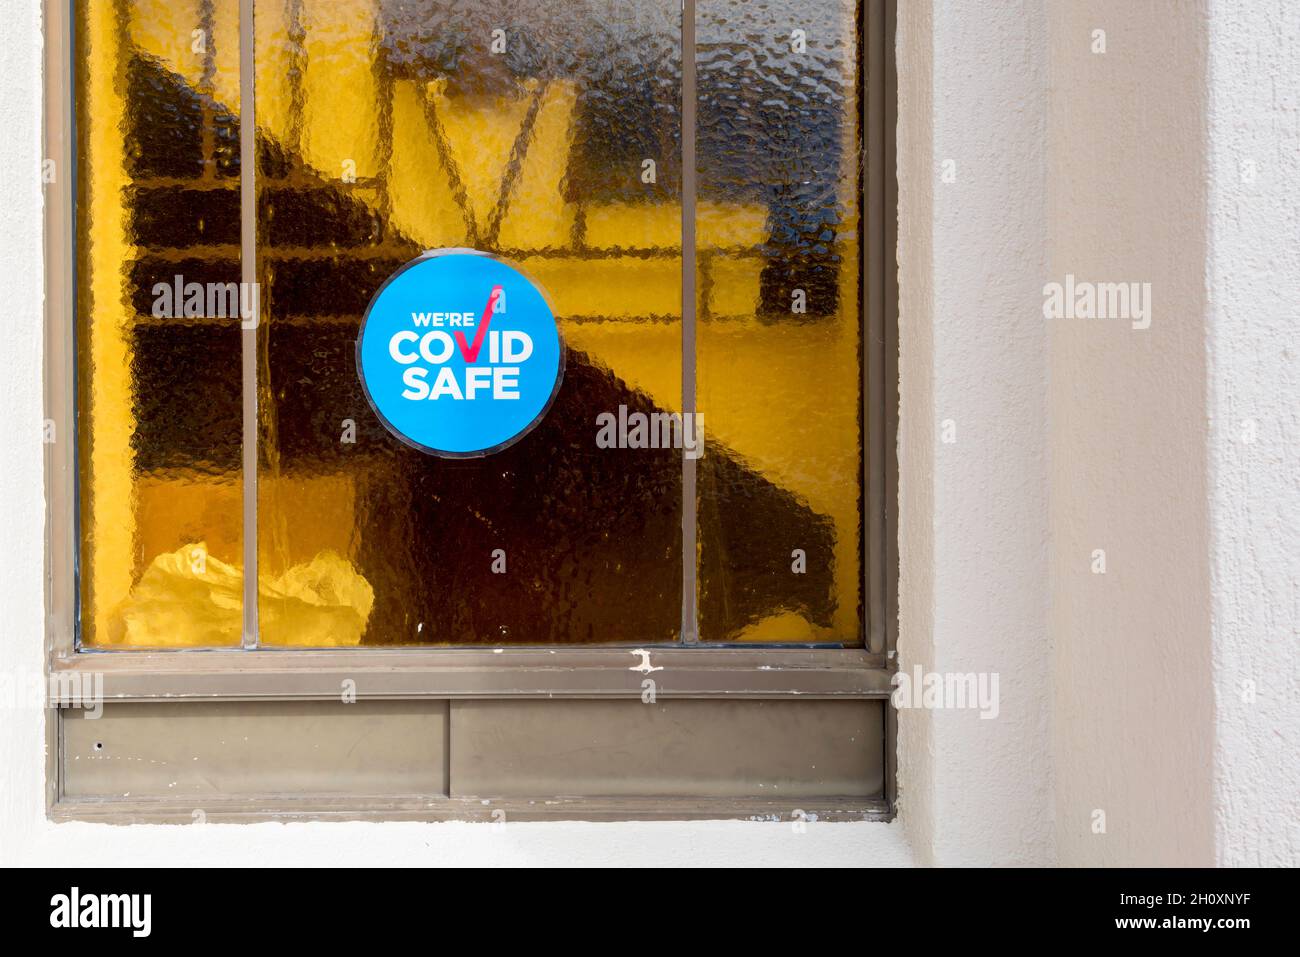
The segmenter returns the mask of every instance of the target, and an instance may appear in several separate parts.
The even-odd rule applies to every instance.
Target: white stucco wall
[[[0,290],[6,306],[5,320],[0,323],[0,352],[6,365],[0,379],[0,501],[5,505],[0,530],[0,669],[11,682],[19,675],[40,675],[43,626],[44,511],[42,366],[43,238],[41,175],[42,103],[40,81],[41,39],[38,2],[28,1],[6,8],[0,51],[0,128],[5,132],[0,138]],[[9,862],[21,834],[39,819],[34,813],[43,805],[43,729],[41,711],[29,707],[15,708],[13,700],[0,702],[0,816],[0,861]]]
[[[1077,864],[1212,864],[1211,786],[1214,727],[1209,619],[1209,528],[1206,462],[1205,126],[1206,60],[1204,4],[1190,0],[1107,0],[1083,4],[1054,0],[1049,5],[1051,64],[1048,281],[1150,282],[1153,304],[1150,329],[1122,319],[1046,319],[1050,336],[1052,623],[1056,657],[1054,723],[1057,784],[1057,840],[1062,861]],[[1093,30],[1105,30],[1106,53],[1093,52]],[[1094,551],[1105,550],[1106,573],[1093,573]],[[1104,834],[1093,829],[1097,813],[1104,813]]]
[[[900,660],[905,670],[999,674],[999,717],[985,721],[974,711],[903,711],[899,717],[901,814],[920,862],[944,865],[1049,864],[1055,860],[1052,835],[1052,778],[1050,734],[1051,643],[1047,625],[1046,338],[1040,309],[1045,250],[1046,20],[1040,3],[911,2],[899,5],[900,344]]]
[[[1212,0],[1209,30],[1208,177],[1209,251],[1207,267],[1208,327],[1209,480],[1212,546],[1212,645],[1216,715],[1214,806],[1217,861],[1229,865],[1296,866],[1300,861],[1300,464],[1300,4],[1282,2],[1244,5],[1226,0]]]
[[[1113,321],[1053,322],[1050,351],[1051,519],[1058,849],[1062,862],[1080,864],[1291,864],[1300,863],[1300,608],[1300,383],[1296,365],[1300,294],[1300,9],[1291,3],[1158,0],[1050,1],[1051,46],[1049,205],[1051,278],[1152,282],[1154,309],[1149,330]],[[1106,549],[1106,574],[1092,573],[1093,550]],[[1106,30],[1106,53],[1092,49],[1096,29]],[[1105,834],[1093,830],[1096,812],[1105,811]]]
[[[1297,640],[1300,601],[1296,351],[1300,318],[1300,131],[1300,14],[1294,4],[1139,0],[966,3],[904,2],[900,9],[901,373],[901,658],[937,671],[1003,670],[1003,718],[989,731],[955,713],[905,711],[900,720],[902,817],[920,862],[1051,861],[1080,866],[1300,862],[1300,703]],[[1117,320],[1044,320],[1043,286],[1069,273],[1084,281],[1151,282],[1155,314],[1148,330]],[[1259,431],[1253,445],[1239,439],[1246,418]],[[1258,180],[1242,185],[1244,161],[1254,160]],[[956,425],[956,443],[940,441],[945,419]],[[1096,550],[1105,550],[1105,574],[1094,574]]]

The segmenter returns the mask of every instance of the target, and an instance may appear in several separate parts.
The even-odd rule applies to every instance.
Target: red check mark
[[[503,291],[502,286],[496,284],[491,292],[483,313],[482,321],[478,328],[472,346],[468,343],[462,331],[458,330],[454,332],[454,337],[466,362],[470,364],[476,363],[494,310],[499,297]]]

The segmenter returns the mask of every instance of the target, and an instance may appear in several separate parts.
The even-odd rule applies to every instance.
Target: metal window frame
[[[72,0],[44,0],[45,54],[45,151],[60,173],[45,195],[45,409],[57,440],[46,445],[46,663],[50,675],[102,674],[105,701],[337,699],[341,679],[352,678],[360,698],[639,698],[642,654],[625,646],[386,649],[331,651],[245,648],[143,651],[77,649],[75,639],[78,585],[75,325],[75,131],[72,90]],[[867,88],[861,116],[866,158],[862,224],[864,489],[863,572],[865,648],[682,645],[648,647],[661,696],[668,698],[888,698],[895,665],[898,563],[896,520],[897,327],[896,226],[894,30],[896,0],[864,0],[863,40]],[[58,801],[59,706],[69,704],[52,694],[47,711],[47,804],[53,817],[95,818],[97,811],[67,807]],[[867,810],[869,816],[890,816],[895,798],[896,714],[886,705],[885,804]],[[697,816],[686,811],[604,802],[591,813],[626,817]],[[450,801],[447,808],[375,809],[376,816],[465,817]],[[252,163],[243,163],[241,191],[245,220],[253,200]],[[683,310],[694,310],[693,282],[683,281]],[[245,109],[244,148],[251,151],[252,114]],[[244,362],[256,360],[248,345],[257,333],[247,329]],[[687,101],[683,122],[693,119],[694,100]],[[251,63],[241,54],[241,74],[251,75]],[[694,598],[694,581],[684,582],[684,597]],[[248,819],[249,809],[232,809],[233,819]],[[729,806],[739,815],[750,805],[734,801]],[[694,0],[685,0],[683,15],[694,13]],[[245,438],[256,423],[245,414]],[[256,269],[245,255],[244,271]],[[309,816],[331,816],[319,808]]]

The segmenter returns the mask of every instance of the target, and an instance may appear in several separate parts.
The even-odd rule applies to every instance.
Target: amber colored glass
[[[77,262],[76,321],[80,490],[80,641],[94,648],[234,645],[241,641],[242,577],[240,320],[225,284],[239,281],[238,0],[215,0],[206,7],[158,0],[82,1],[75,6],[75,98],[78,158],[75,235]],[[207,296],[209,284],[219,284],[221,299]],[[188,294],[194,283],[205,291],[197,301]],[[181,297],[169,296],[180,278]]]
[[[859,235],[862,157],[858,4],[849,0],[699,0],[697,7],[699,233],[700,287],[696,348],[698,404],[710,439],[726,452],[706,455],[699,464],[699,618],[702,641],[861,643],[861,256]],[[744,210],[748,231],[736,230],[736,208]]]
[[[680,408],[680,16],[678,0],[611,0],[572,4],[334,0],[261,1],[257,6],[256,36],[260,270],[268,313],[261,335],[259,521],[261,639],[265,644],[302,646],[670,642],[677,639],[681,615],[681,465],[678,451],[598,449],[596,417],[602,410]],[[505,451],[477,460],[445,460],[412,450],[386,432],[366,402],[355,370],[354,343],[366,304],[384,279],[423,249],[470,246],[509,259],[548,293],[566,346],[566,375],[555,404],[537,428]]]
[[[682,625],[681,451],[597,447],[598,414],[681,410],[681,0],[257,0],[255,30],[258,277],[258,588],[261,643],[304,647],[676,642]],[[699,0],[697,16],[698,323],[692,348],[708,447],[698,466],[699,625],[704,642],[861,642],[861,65],[859,9],[851,0]],[[82,643],[97,648],[237,645],[242,635],[241,331],[236,318],[154,315],[159,283],[239,281],[239,0],[79,0],[76,11],[78,358]],[[358,384],[353,347],[366,302],[386,277],[426,248],[473,247],[509,260],[542,287],[555,308],[566,348],[565,383],[545,420],[515,446],[481,460],[443,460],[408,449],[379,425]]]

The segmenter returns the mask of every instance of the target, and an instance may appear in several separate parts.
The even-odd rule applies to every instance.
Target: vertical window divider
[[[257,256],[256,134],[254,47],[254,0],[240,0],[239,18],[240,60],[240,214],[241,281],[254,305],[254,317],[241,322],[243,565],[243,649],[256,649],[259,645],[258,563],[258,339],[262,307],[258,279]]]
[[[682,64],[681,156],[682,312],[682,414],[684,435],[687,416],[695,415],[697,396],[696,367],[696,190],[696,116],[697,112],[696,73],[696,0],[682,0],[681,58]],[[697,459],[687,455],[683,442],[682,458],[682,643],[692,645],[699,643],[697,577]]]

